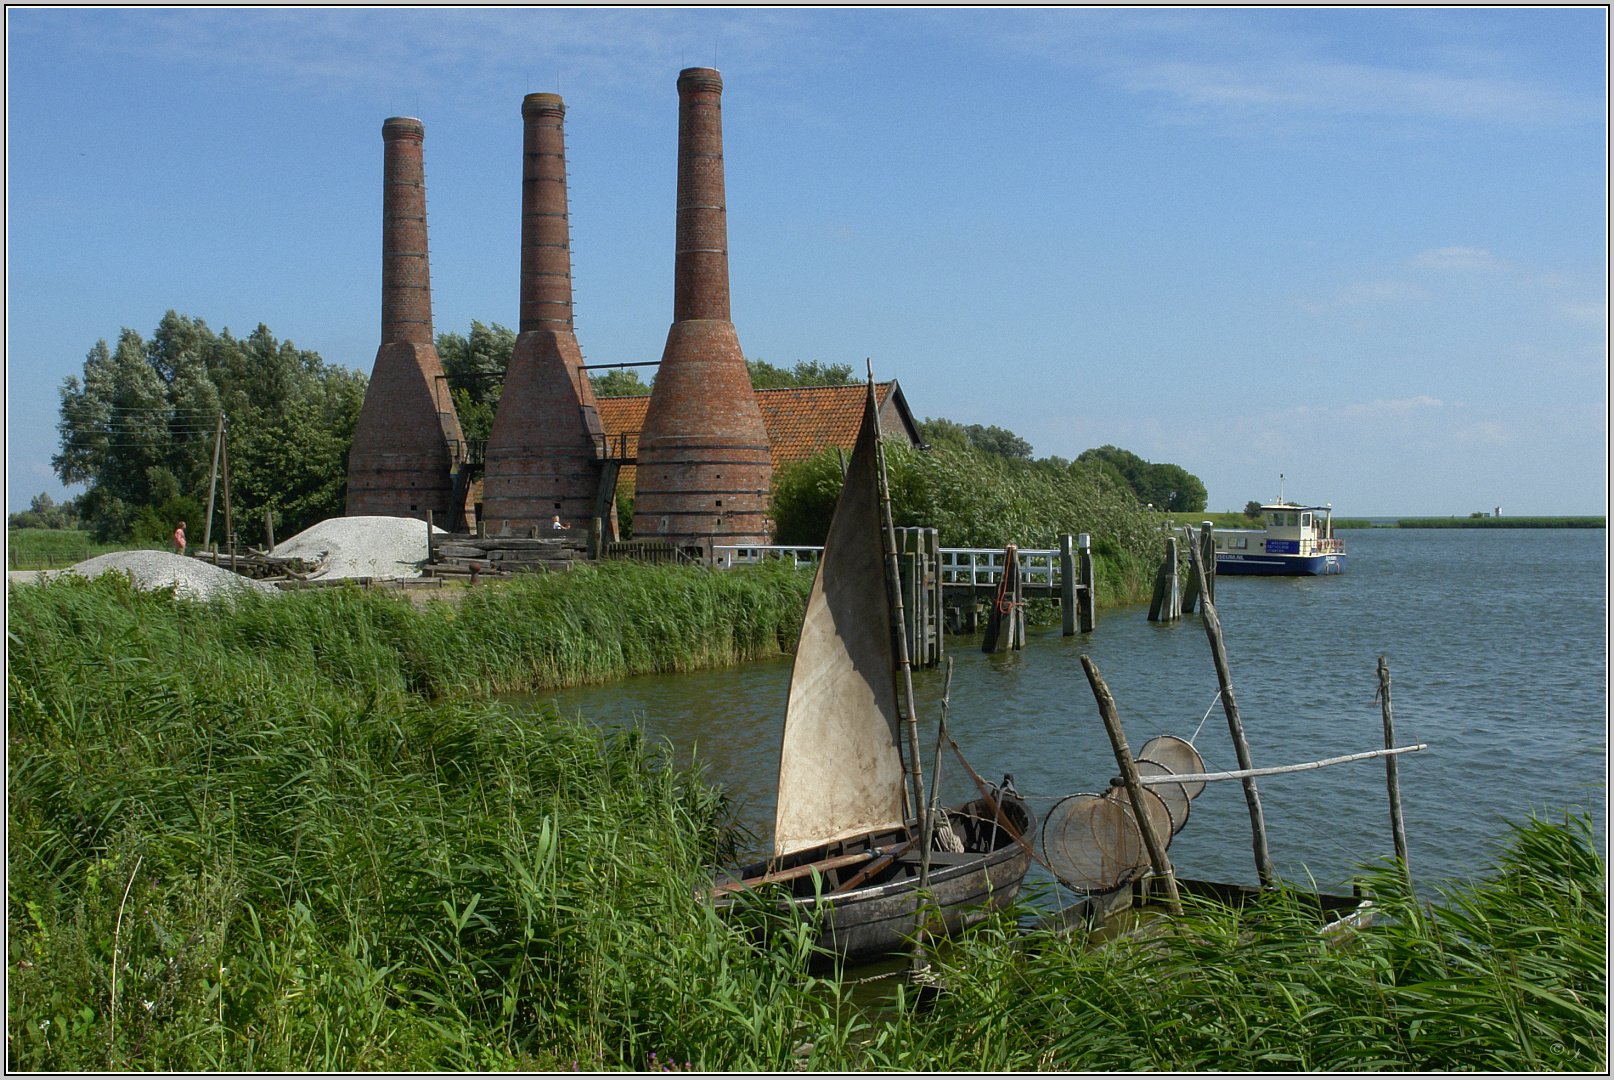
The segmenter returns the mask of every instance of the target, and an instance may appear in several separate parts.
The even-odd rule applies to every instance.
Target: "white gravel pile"
[[[130,574],[137,588],[152,590],[173,585],[178,596],[201,600],[232,592],[255,590],[271,594],[279,593],[274,586],[247,578],[198,560],[161,551],[121,551],[96,557],[61,571],[92,578],[111,570],[124,571]]]
[[[328,519],[281,543],[272,550],[271,555],[302,558],[311,567],[324,558],[326,567],[317,580],[360,577],[391,579],[420,577],[427,557],[426,525],[424,520],[382,516],[355,516]],[[434,527],[434,535],[447,537],[446,530]]]

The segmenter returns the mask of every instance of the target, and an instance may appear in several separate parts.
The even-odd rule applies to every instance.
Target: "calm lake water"
[[[1375,662],[1388,657],[1398,743],[1428,742],[1429,749],[1399,758],[1411,871],[1422,883],[1483,874],[1510,820],[1571,808],[1591,813],[1605,848],[1607,753],[1606,533],[1602,530],[1372,530],[1347,531],[1348,571],[1332,578],[1219,578],[1217,598],[1237,701],[1256,767],[1291,764],[1383,747]],[[1237,769],[1203,627],[1196,615],[1172,624],[1150,624],[1143,607],[1101,611],[1094,632],[1063,639],[1057,627],[1032,627],[1024,652],[987,656],[976,637],[947,638],[956,662],[948,724],[975,768],[990,781],[1010,773],[1039,816],[1066,794],[1103,790],[1116,766],[1078,657],[1090,655],[1115,695],[1131,747],[1159,733],[1193,738],[1210,771]],[[726,670],[629,679],[615,684],[544,693],[536,698],[608,725],[636,725],[670,742],[681,761],[694,754],[735,797],[762,850],[770,836],[781,726],[791,662],[787,657]],[[1375,759],[1258,780],[1272,855],[1280,876],[1333,889],[1360,865],[1392,852],[1383,761]],[[1169,852],[1181,876],[1255,883],[1248,818],[1239,783],[1208,783]],[[938,670],[915,672],[927,785],[943,674]],[[955,760],[944,760],[944,793],[952,803],[975,794]]]

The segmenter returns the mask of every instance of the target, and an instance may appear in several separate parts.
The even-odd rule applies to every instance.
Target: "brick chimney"
[[[464,440],[433,340],[422,149],[423,126],[418,119],[394,116],[383,123],[384,171],[381,340],[349,456],[346,514],[419,517],[432,510],[438,525],[452,529],[465,527],[463,474],[455,469],[464,457]]]
[[[562,98],[552,93],[532,93],[523,99],[524,139],[519,333],[488,443],[484,476],[483,519],[493,528],[547,528],[557,514],[570,527],[587,527],[600,486],[599,425],[592,386],[581,368],[583,359],[573,330],[571,275]],[[614,535],[614,514],[602,513],[607,534]]]
[[[633,527],[635,538],[665,538],[677,543],[751,544],[767,542],[765,519],[772,465],[767,436],[730,315],[720,98],[723,80],[715,69],[691,68],[681,71],[677,84],[680,99],[674,316],[639,438]]]

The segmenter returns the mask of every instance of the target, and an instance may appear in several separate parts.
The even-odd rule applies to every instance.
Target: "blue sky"
[[[50,474],[61,385],[98,339],[151,331],[169,308],[243,335],[259,323],[330,361],[369,372],[379,340],[381,120],[396,114],[423,119],[436,329],[517,322],[522,95],[557,90],[565,97],[578,339],[590,364],[658,360],[671,316],[678,69],[715,63],[722,70],[734,322],[748,357],[873,364],[878,378],[898,377],[916,414],[1011,428],[1048,456],[1111,443],[1201,476],[1215,511],[1283,493],[1351,515],[1607,512],[1607,25],[1602,9],[325,9],[9,9],[7,13],[7,504],[14,512],[40,491],[70,497]]]

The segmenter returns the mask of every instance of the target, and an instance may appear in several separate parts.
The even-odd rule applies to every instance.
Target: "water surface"
[[[1348,572],[1329,578],[1220,578],[1216,595],[1236,695],[1255,766],[1289,765],[1383,746],[1376,669],[1379,654],[1389,659],[1398,743],[1428,742],[1431,748],[1399,759],[1411,868],[1422,881],[1461,879],[1483,873],[1508,821],[1574,806],[1592,813],[1601,831],[1606,809],[1607,709],[1606,533],[1602,530],[1374,530],[1348,531]],[[972,764],[990,781],[1010,772],[1039,815],[1065,794],[1104,789],[1116,766],[1078,657],[1090,654],[1114,694],[1132,747],[1163,732],[1194,739],[1210,770],[1237,768],[1200,618],[1150,625],[1143,607],[1101,611],[1095,632],[1064,639],[1056,628],[1032,628],[1024,652],[987,656],[976,638],[947,638],[956,665],[948,723]],[[686,759],[693,753],[734,794],[762,849],[770,833],[782,721],[791,657],[724,670],[637,678],[537,696],[606,724],[640,724]],[[1271,852],[1280,875],[1336,889],[1357,866],[1392,851],[1383,761],[1372,760],[1258,780]],[[1182,876],[1255,883],[1248,813],[1237,781],[1207,784],[1169,852]],[[940,671],[915,672],[927,783],[942,683]],[[950,802],[974,795],[968,779],[952,758],[943,761],[943,790]]]

